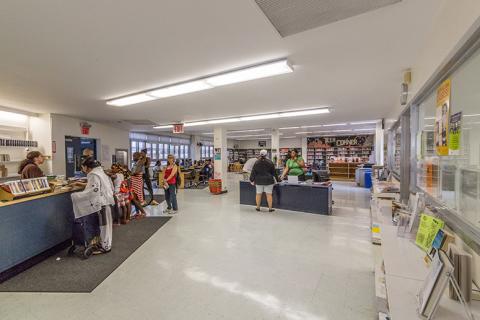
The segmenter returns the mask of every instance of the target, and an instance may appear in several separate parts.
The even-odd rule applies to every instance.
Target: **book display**
[[[254,149],[228,149],[229,159],[229,163],[233,163],[238,162],[244,163],[249,159],[255,157],[259,157],[261,149],[262,148],[258,148]],[[271,159],[271,150],[267,149],[268,154],[267,157]]]
[[[37,178],[18,180],[6,182],[0,185],[0,200],[10,201],[14,199],[31,195],[48,191],[51,191],[51,188],[46,177]]]
[[[311,137],[307,138],[307,156],[306,160],[307,164],[313,167],[323,168],[328,167],[332,179],[349,180],[355,179],[355,171],[359,164],[367,163],[374,149],[373,135],[363,135],[361,136],[318,137]]]

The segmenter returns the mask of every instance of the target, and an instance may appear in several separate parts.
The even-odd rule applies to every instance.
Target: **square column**
[[[280,140],[280,135],[278,129],[274,129],[272,130],[271,139],[271,143],[272,159],[271,159],[274,163],[275,166],[278,166],[278,162],[280,157],[280,143],[279,138]]]
[[[222,179],[222,191],[226,191],[227,180],[228,176],[228,161],[227,138],[227,133],[226,128],[222,127],[214,128],[214,179]]]
[[[383,120],[379,120],[376,124],[375,139],[375,164],[378,165],[384,165],[384,131]]]

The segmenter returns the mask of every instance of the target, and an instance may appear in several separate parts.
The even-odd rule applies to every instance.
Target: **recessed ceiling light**
[[[267,77],[293,72],[293,69],[286,58],[278,61],[269,62],[257,65],[231,71],[227,71],[223,73],[211,76],[207,76],[202,78],[188,81],[181,83],[170,85],[122,97],[112,99],[105,102],[109,105],[120,107],[139,103],[153,100],[185,94],[210,89],[215,87]]]

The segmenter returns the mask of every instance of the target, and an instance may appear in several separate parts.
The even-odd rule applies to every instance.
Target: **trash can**
[[[209,186],[210,192],[214,194],[218,194],[222,192],[222,180],[220,179],[209,179]]]
[[[364,176],[364,187],[370,189],[372,186],[372,172],[371,170],[369,171],[365,171]]]

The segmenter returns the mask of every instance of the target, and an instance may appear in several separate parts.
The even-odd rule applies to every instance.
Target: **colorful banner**
[[[435,127],[434,131],[435,133],[435,143],[437,155],[444,156],[449,154],[448,141],[448,132],[450,116],[450,106],[451,84],[451,80],[447,79],[441,84],[437,90],[436,110]]]
[[[335,147],[366,146],[373,146],[374,142],[373,140],[374,136],[372,135],[360,135],[356,136],[349,136],[327,137],[307,137],[307,148],[326,148]]]
[[[461,128],[462,112],[457,112],[459,113],[456,113],[450,117],[449,134],[448,140],[449,150],[449,154],[452,155],[459,155],[460,153],[461,130]]]

